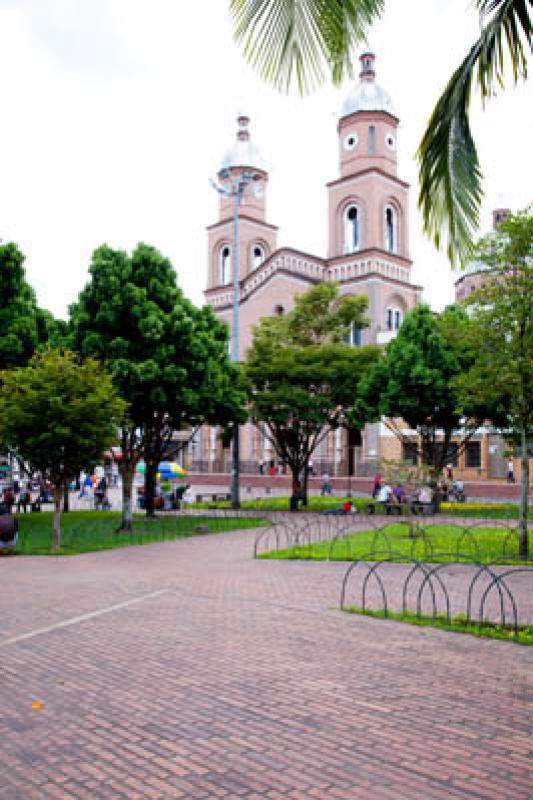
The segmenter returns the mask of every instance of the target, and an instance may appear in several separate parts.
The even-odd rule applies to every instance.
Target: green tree
[[[367,298],[348,296],[339,298],[336,284],[326,283],[313,287],[305,294],[296,298],[294,310],[284,316],[262,319],[255,329],[252,343],[245,365],[250,417],[257,424],[261,424],[278,457],[289,466],[293,479],[293,492],[297,488],[300,476],[304,476],[303,496],[307,495],[307,465],[313,453],[329,431],[342,425],[360,430],[367,420],[353,414],[353,406],[361,379],[378,356],[377,348],[370,346],[355,348],[346,343],[352,325],[359,329],[368,325],[364,314]]]
[[[76,474],[101,458],[102,453],[116,436],[117,430],[125,405],[117,396],[110,378],[95,360],[90,359],[80,363],[73,353],[50,350],[34,356],[27,366],[2,372],[0,390],[0,435],[18,457],[54,485],[53,545],[59,549],[61,542],[60,514],[64,485]]]
[[[384,422],[403,443],[413,445],[411,437],[404,432],[404,423],[417,432],[416,444],[419,458],[430,466],[434,478],[438,477],[446,463],[452,460],[455,452],[461,452],[484,420],[497,415],[495,408],[484,398],[465,398],[457,391],[454,380],[475,361],[475,349],[468,344],[469,317],[460,307],[450,306],[438,319],[428,306],[422,304],[408,312],[397,335],[386,347],[384,353],[362,385],[359,409],[362,414],[377,419],[384,418]],[[461,434],[459,440],[455,434],[460,428]]]
[[[176,275],[171,263],[154,248],[140,243],[131,256],[104,245],[94,252],[90,269],[91,279],[71,309],[72,342],[82,355],[95,355],[106,365],[120,394],[128,403],[127,420],[121,430],[123,495],[123,529],[131,528],[132,510],[131,492],[136,463],[143,456],[146,462],[145,495],[147,513],[152,514],[157,465],[161,459],[172,455],[171,444],[174,432],[189,427],[192,431],[205,422],[222,424],[244,419],[242,408],[245,399],[237,368],[230,364],[227,354],[227,329],[208,308],[198,309],[185,298],[176,284]]]
[[[48,312],[43,312],[38,308],[35,293],[26,280],[24,268],[24,256],[14,243],[0,244],[0,368],[5,369],[26,364],[40,344],[47,339],[48,332],[47,319]]]
[[[420,174],[419,206],[422,211],[426,233],[432,237],[437,247],[444,246],[452,263],[465,262],[471,254],[482,194],[481,175],[475,144],[470,128],[469,113],[473,84],[477,84],[483,103],[503,86],[507,59],[510,65],[513,82],[527,77],[527,54],[531,49],[530,0],[474,0],[480,22],[480,34],[459,66],[454,72],[432,113],[418,151]],[[231,0],[230,7],[235,23],[235,39],[242,45],[245,57],[259,72],[264,79],[282,91],[289,89],[294,78],[301,93],[307,91],[323,81],[328,72],[336,85],[351,71],[351,58],[354,48],[363,41],[371,25],[384,11],[384,0],[307,0],[301,3],[290,0]]]
[[[520,541],[520,556],[528,558],[528,537],[527,528],[529,473],[528,447],[533,439],[533,216],[531,207],[520,213],[507,217],[495,232],[480,241],[475,257],[487,268],[486,276],[480,288],[469,296],[468,301],[472,314],[472,325],[470,333],[470,346],[474,348],[476,356],[468,371],[458,377],[457,384],[463,398],[483,400],[489,396],[503,418],[502,432],[511,442],[520,447],[521,461],[521,486],[519,519]]]

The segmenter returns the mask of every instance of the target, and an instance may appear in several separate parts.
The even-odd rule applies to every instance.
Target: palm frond
[[[483,102],[492,96],[497,86],[503,86],[506,57],[509,59],[514,82],[527,77],[527,44],[531,50],[531,25],[528,0],[476,0],[484,25],[480,37],[451,78],[433,111],[417,153],[420,170],[420,186],[418,205],[422,212],[425,232],[432,238],[437,248],[445,247],[452,266],[465,264],[472,255],[482,196],[482,177],[477,152],[469,125],[469,110],[473,79],[477,80]]]
[[[383,10],[384,0],[230,0],[230,9],[235,25],[234,33],[237,43],[242,46],[245,58],[259,73],[262,78],[279,90],[288,91],[295,79],[299,93],[306,93],[321,84],[329,72],[334,83],[340,83],[346,74],[351,74],[353,49],[364,40],[369,27]]]

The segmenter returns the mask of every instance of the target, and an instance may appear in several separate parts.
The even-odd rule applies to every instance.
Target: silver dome
[[[262,171],[266,171],[266,164],[258,149],[251,140],[248,128],[249,122],[249,118],[244,115],[239,115],[238,120],[239,130],[238,128],[237,137],[233,145],[225,152],[220,165],[220,170],[228,169],[236,167],[245,168],[254,168]]]
[[[360,58],[361,64],[360,82],[353,87],[343,103],[340,116],[342,118],[361,111],[381,111],[397,117],[390,96],[375,80],[374,64],[375,58],[374,53],[366,51]]]
[[[341,112],[341,117],[345,117],[360,111],[381,111],[396,116],[394,108],[389,94],[378,84],[374,82],[362,81],[355,86],[344,101]]]

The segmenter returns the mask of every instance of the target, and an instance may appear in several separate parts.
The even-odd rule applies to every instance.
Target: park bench
[[[434,515],[437,509],[435,501],[427,502],[421,502],[417,500],[409,501],[409,509],[413,514],[424,515]]]
[[[213,503],[227,501],[231,501],[231,493],[225,492],[208,492],[206,493],[196,494],[195,501],[196,503],[209,502]]]
[[[401,515],[403,509],[407,510],[406,504],[393,503],[374,500],[368,502],[365,508],[366,513],[373,514],[380,509],[384,509],[387,515],[393,515],[391,514]]]

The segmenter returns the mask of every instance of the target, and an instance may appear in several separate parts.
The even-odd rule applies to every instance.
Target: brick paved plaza
[[[279,800],[445,800],[453,798],[533,799],[533,649],[343,614],[336,610],[344,564],[252,561],[253,530],[65,558],[0,558],[0,800],[173,800],[177,798],[237,798]],[[32,710],[32,702],[41,701],[42,709]]]

